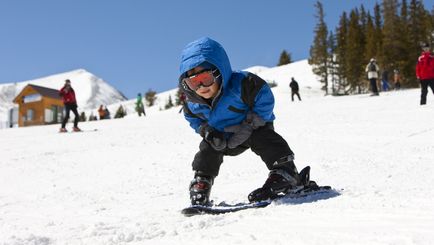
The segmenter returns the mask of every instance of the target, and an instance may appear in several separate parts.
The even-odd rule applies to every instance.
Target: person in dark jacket
[[[74,117],[74,122],[73,131],[77,132],[82,130],[78,128],[79,116],[77,109],[77,104],[74,90],[71,86],[71,82],[68,78],[65,82],[64,86],[60,89],[59,94],[62,98],[64,104],[65,112],[65,116],[62,122],[62,125],[60,129],[60,132],[67,132],[66,128],[65,127],[67,122],[68,122],[70,116],[70,112],[71,110],[74,114],[75,118]]]
[[[389,77],[389,73],[385,68],[382,73],[382,91],[389,91],[390,87],[388,77]]]
[[[191,204],[206,205],[210,202],[209,196],[212,186],[225,156],[236,156],[250,148],[253,152],[260,156],[270,171],[263,187],[256,190],[249,195],[249,201],[255,201],[270,198],[270,195],[295,187],[300,184],[300,177],[294,162],[294,154],[284,139],[274,131],[273,123],[275,116],[273,112],[274,98],[270,88],[264,80],[252,73],[241,71],[232,71],[229,59],[223,47],[217,42],[206,37],[194,41],[187,45],[182,52],[182,60],[180,66],[179,86],[186,96],[186,102],[184,106],[184,116],[191,126],[203,139],[199,146],[199,152],[195,155],[192,165],[194,177],[189,186]]]
[[[289,86],[291,89],[291,100],[294,101],[294,95],[298,95],[297,96],[300,102],[301,100],[301,98],[299,92],[299,86],[296,80],[292,77]]]
[[[421,94],[420,105],[425,105],[428,92],[428,86],[430,87],[434,94],[434,58],[432,54],[431,55],[430,47],[428,43],[423,43],[422,46],[422,53],[420,57],[419,55],[418,61],[416,67],[416,74],[417,78],[420,82],[421,86]]]

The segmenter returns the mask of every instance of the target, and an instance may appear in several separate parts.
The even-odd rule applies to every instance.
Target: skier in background
[[[400,78],[400,74],[398,69],[394,69],[394,88],[395,90],[399,90],[401,87]]]
[[[426,103],[426,99],[428,92],[428,86],[430,87],[434,94],[434,58],[432,54],[431,55],[430,47],[428,43],[424,43],[420,46],[422,46],[422,53],[420,57],[419,55],[418,61],[416,67],[416,76],[419,81],[420,81],[421,87],[421,94],[420,105],[425,105]]]
[[[191,126],[203,139],[199,146],[199,152],[195,155],[192,165],[194,172],[194,177],[189,186],[191,204],[208,205],[210,201],[209,197],[212,186],[225,156],[237,156],[249,148],[262,158],[269,170],[268,177],[262,187],[249,194],[249,201],[265,200],[280,192],[284,192],[300,184],[300,177],[294,162],[294,154],[284,139],[274,131],[273,122],[275,118],[273,111],[274,103],[274,98],[270,88],[264,80],[250,72],[233,72],[227,54],[220,44],[209,38],[201,38],[187,45],[182,52],[182,60],[180,66],[179,86],[186,95],[186,103],[184,107],[184,116]]]
[[[67,122],[68,122],[70,116],[70,112],[71,110],[74,114],[75,117],[74,120],[73,132],[77,132],[82,130],[78,128],[79,116],[77,109],[77,104],[75,94],[75,92],[71,85],[71,82],[68,78],[65,82],[64,86],[60,89],[59,94],[62,98],[64,105],[65,111],[66,113],[61,125],[60,132],[67,132],[66,128],[65,127]]]
[[[296,80],[292,77],[289,86],[291,89],[291,98],[293,102],[294,100],[294,95],[298,95],[297,96],[300,102],[301,100],[301,98],[299,92],[299,86]]]
[[[388,79],[389,73],[385,68],[382,73],[382,90],[385,91],[389,91],[389,87],[390,88]]]
[[[379,67],[376,62],[375,58],[371,58],[370,62],[367,65],[365,70],[368,74],[368,79],[369,79],[372,92],[373,97],[374,96],[378,96],[379,94],[377,84],[378,75]]]
[[[103,105],[100,105],[99,110],[98,108],[98,112],[100,120],[106,119],[105,118],[105,110]]]
[[[143,102],[142,100],[142,96],[141,93],[138,93],[136,101],[136,110],[138,113],[138,114],[140,118],[142,113],[145,117],[146,115]]]

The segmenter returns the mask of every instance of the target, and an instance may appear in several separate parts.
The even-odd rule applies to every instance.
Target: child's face
[[[206,99],[209,99],[214,97],[217,95],[219,88],[219,84],[216,82],[215,82],[210,86],[206,87],[202,86],[194,92],[198,95]],[[205,68],[198,66],[200,67],[195,67],[195,68],[187,72],[187,76],[191,76],[192,74],[196,74],[201,72]]]

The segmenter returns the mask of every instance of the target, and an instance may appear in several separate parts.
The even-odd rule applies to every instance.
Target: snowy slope
[[[273,89],[279,92],[285,93],[289,91],[289,84],[291,80],[291,76],[295,78],[299,84],[303,98],[306,97],[312,97],[321,96],[325,93],[321,89],[321,84],[317,82],[317,77],[313,74],[312,69],[307,60],[301,60],[290,64],[276,67],[255,66],[243,70],[256,74],[268,82],[274,82],[280,86]],[[154,112],[163,110],[168,101],[170,96],[174,104],[178,88],[171,90],[157,94],[157,99],[154,106],[150,108],[146,106],[146,111]],[[127,111],[128,116],[135,113],[135,105],[136,99],[125,101],[113,104],[108,106],[108,110],[115,112],[121,104]],[[97,116],[97,109],[85,111],[88,116],[91,113]],[[176,87],[177,83],[174,83],[174,87]]]
[[[0,245],[29,244],[35,245],[60,244],[258,244],[434,244],[434,179],[432,175],[434,171],[434,97],[428,94],[428,106],[418,106],[419,89],[385,93],[376,98],[366,95],[341,97],[305,96],[302,102],[290,102],[290,94],[287,88],[288,76],[278,77],[279,87],[273,89],[276,99],[276,115],[275,128],[287,141],[296,154],[296,164],[300,168],[308,164],[312,166],[311,177],[320,184],[329,184],[342,191],[340,196],[330,199],[304,203],[285,203],[261,209],[217,216],[184,217],[178,212],[189,203],[187,187],[193,175],[190,165],[200,140],[176,109],[150,112],[145,119],[132,115],[123,119],[81,123],[83,130],[99,130],[80,133],[57,134],[58,125],[0,130]],[[226,157],[212,191],[212,198],[216,201],[240,202],[246,200],[249,192],[263,184],[268,172],[260,158],[250,151],[236,157]],[[303,87],[300,95],[305,95]]]
[[[101,79],[83,69],[80,69],[72,71],[36,79],[22,82],[5,84],[0,84],[0,121],[7,121],[7,112],[9,108],[15,106],[12,101],[27,84],[33,84],[54,89],[59,89],[63,86],[66,79],[70,79],[72,83],[72,86],[76,92],[77,101],[79,108],[83,110],[95,108],[102,104],[106,105],[126,100],[123,94]]]

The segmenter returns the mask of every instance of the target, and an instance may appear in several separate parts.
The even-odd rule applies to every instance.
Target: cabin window
[[[45,123],[56,123],[61,121],[62,117],[62,112],[63,108],[59,106],[53,105],[49,108],[46,108],[45,111]]]
[[[31,95],[27,95],[23,97],[23,102],[26,103],[41,101],[42,100],[42,96],[39,94],[29,94]]]
[[[33,109],[28,109],[26,115],[26,121],[33,121],[34,119],[35,114]]]

